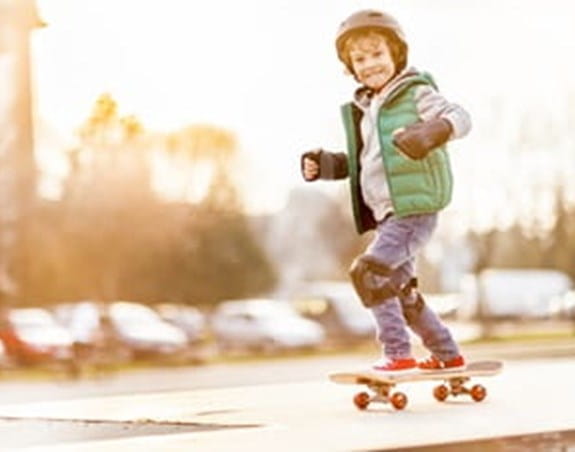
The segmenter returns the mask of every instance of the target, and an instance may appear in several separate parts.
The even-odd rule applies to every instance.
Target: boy
[[[338,56],[348,70],[361,85],[355,94],[354,101],[342,107],[348,150],[347,154],[330,152],[320,149],[302,154],[302,172],[305,180],[350,178],[353,209],[357,229],[359,234],[375,228],[374,238],[363,254],[356,258],[350,268],[351,280],[363,304],[373,312],[377,326],[377,337],[382,346],[382,357],[372,365],[374,369],[385,374],[393,374],[449,368],[463,368],[465,363],[451,334],[416,289],[415,255],[429,239],[437,223],[437,213],[450,202],[452,187],[452,177],[445,142],[465,136],[471,127],[467,111],[441,97],[430,75],[407,67],[408,46],[400,26],[392,16],[378,11],[367,10],[354,13],[342,23],[337,34],[336,45]],[[407,325],[420,337],[432,356],[419,362],[412,357]]]

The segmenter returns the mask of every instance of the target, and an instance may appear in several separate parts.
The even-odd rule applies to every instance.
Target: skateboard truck
[[[408,400],[407,396],[402,392],[391,392],[395,384],[393,383],[380,383],[366,380],[365,383],[374,394],[372,395],[366,392],[360,392],[355,395],[353,401],[358,409],[363,410],[367,408],[369,404],[373,402],[390,403],[395,409],[400,410],[404,409],[407,404]]]
[[[468,377],[456,377],[452,378],[446,379],[447,384],[442,384],[435,387],[433,393],[435,399],[441,402],[446,400],[449,395],[458,396],[464,394],[469,394],[474,401],[479,402],[485,398],[487,394],[485,387],[479,384],[475,384],[470,388],[466,387],[465,383],[471,379]]]

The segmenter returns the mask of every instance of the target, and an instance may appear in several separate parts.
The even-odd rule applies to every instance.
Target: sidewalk
[[[336,385],[325,380],[286,384],[258,385],[232,388],[99,398],[60,402],[7,406],[0,406],[0,416],[24,419],[58,419],[79,422],[75,432],[64,436],[59,428],[22,431],[24,438],[43,433],[42,442],[38,446],[24,449],[29,452],[76,452],[185,451],[189,450],[214,451],[324,451],[383,450],[403,447],[474,440],[503,436],[574,429],[575,393],[572,389],[575,367],[571,359],[554,360],[508,361],[502,374],[496,377],[476,379],[488,389],[488,398],[480,404],[463,398],[441,403],[434,400],[430,392],[435,384],[428,382],[406,383],[399,389],[408,395],[410,401],[405,411],[394,411],[389,406],[375,405],[365,412],[358,411],[351,403],[352,396],[361,387]],[[124,435],[114,436],[88,428],[88,420],[124,423]],[[161,430],[144,436],[134,436],[137,424],[155,424]],[[175,433],[170,423],[183,423],[191,429],[188,433]],[[12,450],[23,444],[4,442]]]

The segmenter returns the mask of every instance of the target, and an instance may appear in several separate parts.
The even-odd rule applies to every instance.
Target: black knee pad
[[[413,277],[408,283],[402,286],[400,299],[402,304],[403,314],[408,325],[415,324],[425,305],[425,302],[421,294],[414,289],[417,287],[417,280]],[[415,301],[411,301],[413,296],[415,296]]]
[[[372,307],[383,303],[389,299],[398,295],[398,291],[391,283],[389,279],[391,272],[391,268],[379,262],[375,261],[372,257],[366,255],[362,255],[355,259],[350,268],[349,273],[354,287],[361,300],[365,307]]]

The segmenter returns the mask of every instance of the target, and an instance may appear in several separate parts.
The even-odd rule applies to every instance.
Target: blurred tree
[[[147,131],[135,116],[119,116],[117,103],[110,95],[104,94],[98,98],[89,117],[79,130],[79,145],[68,152],[70,172],[64,184],[62,202],[43,202],[35,228],[34,243],[38,258],[33,267],[34,284],[28,289],[29,299],[56,301],[90,298],[107,300],[116,299],[131,299],[143,301],[214,302],[220,299],[253,295],[269,289],[274,281],[273,270],[250,228],[235,187],[230,178],[231,160],[235,154],[236,142],[232,133],[212,126],[193,126],[160,139]],[[205,162],[213,167],[211,184],[206,197],[194,204],[188,203],[162,202],[152,187],[151,155],[159,149],[172,156],[189,161],[191,165]],[[160,146],[171,142],[171,149]]]
[[[160,246],[138,249],[139,254],[130,270],[131,276],[125,281],[138,281],[138,286],[123,287],[124,292],[130,292],[138,299],[146,299],[152,301],[169,301],[206,304],[213,304],[224,299],[239,298],[259,295],[272,289],[276,279],[273,268],[262,248],[259,239],[254,234],[246,216],[242,213],[236,191],[224,172],[218,172],[204,201],[197,204],[180,204],[164,205],[163,217],[166,221]]]
[[[208,161],[220,165],[226,165],[231,162],[237,151],[237,141],[235,135],[229,131],[209,125],[203,124],[198,125],[190,125],[167,135],[166,138],[166,149],[171,155],[178,156],[183,156],[193,162],[204,161]]]
[[[553,228],[546,238],[545,242],[546,246],[542,250],[542,266],[563,271],[569,275],[575,282],[575,268],[573,264],[575,263],[575,207],[567,202],[564,188],[556,190],[555,217],[555,222]]]
[[[194,221],[190,221],[187,232],[189,239],[193,240],[191,249],[194,259],[190,259],[190,263],[188,275],[195,298],[211,303],[224,299],[247,297],[271,290],[276,280],[273,268],[266,256],[258,240],[254,236],[246,217],[240,211],[236,192],[226,173],[219,170],[213,180],[206,200],[200,204],[194,213]]]
[[[534,231],[519,224],[515,224],[510,228],[503,230],[494,230],[481,234],[471,234],[470,242],[474,243],[477,259],[476,271],[480,271],[485,268],[546,268],[560,270],[570,275],[575,281],[575,270],[572,265],[575,260],[575,208],[567,202],[563,188],[559,187],[555,192],[556,198],[555,204],[554,220],[552,227],[547,230]]]

